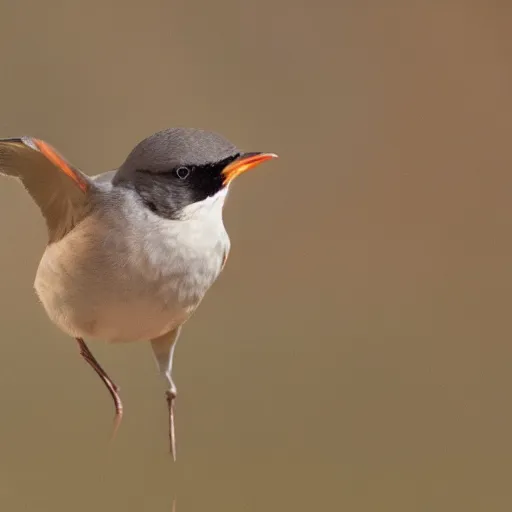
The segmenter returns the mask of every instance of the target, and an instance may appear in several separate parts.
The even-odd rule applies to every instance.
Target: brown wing
[[[84,174],[70,164],[53,148],[42,140],[28,137],[7,139],[0,139],[0,174],[2,174],[20,179],[26,189],[39,207],[47,223],[50,242],[57,241],[70,231],[83,214],[87,201],[87,195],[93,185],[92,181]]]

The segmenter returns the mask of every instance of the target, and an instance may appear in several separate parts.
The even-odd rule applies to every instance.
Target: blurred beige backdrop
[[[0,181],[0,406],[0,509],[7,511],[169,511],[175,498],[176,512],[303,511],[509,511],[512,506],[512,321],[512,147],[510,143],[512,72],[512,7],[506,2],[405,2],[386,7],[380,2],[263,0],[257,1],[25,2],[2,0],[0,7],[1,76],[0,137],[29,134],[48,140],[88,174],[115,168],[137,141],[165,126],[196,126],[221,132],[246,150],[276,151],[282,158],[237,181],[224,215],[234,245],[226,270],[186,329],[177,350],[175,375],[178,386],[178,463],[173,465],[167,451],[164,390],[147,345],[110,346],[93,342],[90,347],[121,387],[127,411],[116,444],[107,445],[113,406],[101,383],[78,355],[74,343],[49,323],[31,287],[46,237],[43,222],[27,194],[14,181]]]

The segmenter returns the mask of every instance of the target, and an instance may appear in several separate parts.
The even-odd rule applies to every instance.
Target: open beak
[[[227,185],[234,179],[241,174],[255,167],[265,161],[274,158],[278,158],[277,154],[256,152],[254,153],[245,153],[227,166],[222,172],[224,179],[223,185]]]

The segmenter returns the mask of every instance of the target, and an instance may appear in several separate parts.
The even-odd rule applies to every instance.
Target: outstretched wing
[[[70,231],[83,214],[87,203],[87,195],[93,185],[93,181],[69,163],[53,148],[42,140],[28,137],[0,139],[0,174],[18,178],[39,207],[46,221],[50,242],[57,241]]]

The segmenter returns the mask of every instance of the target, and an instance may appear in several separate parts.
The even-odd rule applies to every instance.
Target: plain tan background
[[[248,151],[275,151],[282,157],[237,181],[224,214],[234,246],[226,270],[184,332],[177,351],[175,375],[178,386],[178,464],[172,464],[167,449],[164,390],[147,345],[110,346],[93,342],[92,350],[121,386],[127,412],[117,441],[108,447],[112,404],[101,383],[78,355],[74,343],[49,323],[31,287],[46,237],[42,220],[27,194],[14,182],[1,180],[0,195],[0,404],[0,510],[10,511],[170,511],[175,499],[177,511],[509,511],[512,505],[512,321],[511,165],[512,9],[506,2],[387,2],[268,1],[23,2],[3,0],[0,9],[1,74],[0,137],[29,134],[46,139],[88,174],[115,168],[137,141],[166,126],[196,126],[220,132]]]

